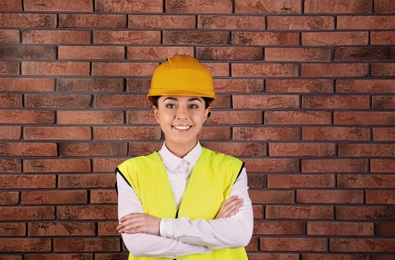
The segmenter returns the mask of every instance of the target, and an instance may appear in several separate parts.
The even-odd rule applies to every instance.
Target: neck
[[[188,154],[196,145],[197,143],[197,139],[196,141],[192,143],[192,142],[187,144],[183,143],[172,143],[166,142],[166,147],[175,155],[180,158],[182,158]]]

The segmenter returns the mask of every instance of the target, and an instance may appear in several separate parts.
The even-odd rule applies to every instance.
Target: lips
[[[178,130],[183,130],[181,131],[186,130],[187,130],[191,128],[191,126],[187,126],[183,125],[184,126],[173,126],[174,128]]]

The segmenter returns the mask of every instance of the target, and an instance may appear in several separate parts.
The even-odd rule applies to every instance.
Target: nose
[[[186,119],[188,117],[188,113],[187,109],[183,108],[185,107],[179,106],[177,109],[176,115],[176,119]]]

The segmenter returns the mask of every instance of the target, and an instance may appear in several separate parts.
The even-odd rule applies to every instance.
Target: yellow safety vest
[[[174,200],[173,194],[163,162],[157,152],[155,152],[147,156],[135,157],[124,162],[117,167],[119,171],[131,186],[141,201],[144,212],[160,218],[173,218],[185,216],[189,217],[191,220],[201,218],[208,220],[214,219],[222,204],[228,197],[232,187],[243,167],[243,162],[234,157],[219,153],[203,148],[202,153],[197,162],[192,172],[180,206],[178,212]],[[237,248],[216,249],[210,254],[195,254],[176,258],[182,260],[243,260],[248,258],[244,247]],[[170,259],[164,258],[136,257],[129,253],[129,260],[145,260]]]

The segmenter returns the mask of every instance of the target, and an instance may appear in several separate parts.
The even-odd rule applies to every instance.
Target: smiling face
[[[204,123],[211,108],[210,107],[206,108],[204,99],[200,97],[170,96],[161,96],[158,100],[158,106],[153,108],[155,117],[165,135],[166,145],[168,149],[181,158],[192,149],[197,144],[197,136],[201,130]]]

